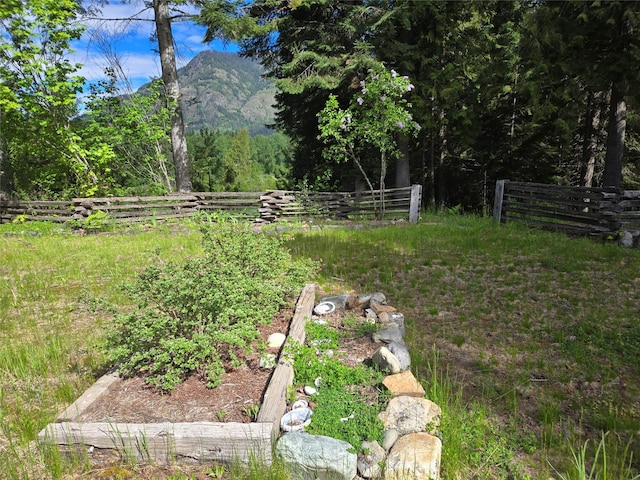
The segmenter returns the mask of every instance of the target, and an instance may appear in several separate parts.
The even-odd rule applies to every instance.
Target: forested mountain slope
[[[273,108],[275,89],[274,83],[261,77],[264,68],[255,61],[244,58],[234,53],[211,51],[205,51],[196,56],[184,67],[178,70],[179,80],[183,97],[183,110],[187,129],[192,131],[204,128],[225,132],[248,128],[251,134],[266,134],[271,132],[264,126],[273,122],[274,112]]]

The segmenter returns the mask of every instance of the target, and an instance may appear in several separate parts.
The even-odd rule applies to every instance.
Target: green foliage
[[[139,305],[137,309],[119,316],[106,341],[106,352],[124,375],[143,375],[148,382],[164,390],[171,390],[190,373],[195,372],[204,378],[210,387],[217,386],[221,374],[228,365],[238,365],[257,337],[256,325],[268,323],[290,295],[300,288],[312,268],[308,263],[294,262],[278,237],[253,233],[250,226],[224,219],[216,220],[203,216],[200,223],[205,256],[190,259],[181,264],[173,263],[148,267],[129,288],[129,292]]]
[[[361,158],[370,146],[380,154],[380,179],[379,188],[385,188],[387,162],[398,157],[400,153],[396,140],[396,135],[416,136],[420,129],[419,125],[414,121],[410,112],[411,105],[404,97],[415,88],[407,76],[401,76],[394,70],[388,71],[382,63],[369,70],[367,77],[359,82],[360,90],[353,94],[348,109],[341,108],[336,95],[330,95],[325,107],[319,114],[319,138],[325,145],[324,156],[338,162],[354,161],[372,190],[373,188],[370,176],[364,169]]]
[[[75,21],[79,5],[73,0],[54,1],[50,0],[36,0],[28,2],[17,2],[0,13],[0,51],[2,55],[0,62],[0,140],[4,186],[8,184],[12,191],[32,197],[54,198],[76,196],[91,196],[101,191],[103,179],[108,179],[108,167],[113,158],[113,153],[109,145],[96,139],[89,140],[80,136],[72,119],[77,114],[76,97],[82,90],[84,79],[76,74],[81,66],[68,61],[71,43],[82,35],[85,27]]]
[[[261,191],[284,187],[287,181],[286,177],[289,167],[289,141],[283,134],[261,135],[249,137],[246,129],[233,134],[229,134],[203,129],[198,132],[191,132],[187,136],[192,174],[193,186],[196,191]]]
[[[115,69],[111,67],[105,70],[106,79],[90,86],[90,90],[86,100],[86,113],[82,123],[82,135],[94,142],[99,140],[112,148],[114,157],[108,166],[108,176],[103,176],[102,180],[108,193],[120,195],[129,193],[140,194],[159,195],[172,191],[171,159],[169,139],[167,128],[169,121],[169,110],[161,81],[157,80],[146,86],[143,94],[123,94],[118,88],[118,76]]]
[[[329,436],[349,442],[356,450],[364,440],[375,440],[381,442],[384,428],[377,416],[385,407],[388,397],[378,387],[382,380],[382,375],[379,371],[361,364],[353,367],[344,364],[334,352],[339,346],[341,335],[337,330],[327,325],[307,321],[306,327],[307,339],[305,345],[292,345],[286,353],[292,356],[294,369],[294,385],[316,385],[317,391],[312,397],[315,404],[312,423],[306,429],[309,433]]]
[[[378,415],[385,407],[386,400],[382,394],[377,395],[373,400],[359,393],[357,385],[349,388],[338,388],[334,387],[322,388],[313,396],[316,406],[314,410],[311,424],[304,428],[308,433],[327,436],[349,442],[357,452],[363,441],[375,441],[382,443],[384,426]]]

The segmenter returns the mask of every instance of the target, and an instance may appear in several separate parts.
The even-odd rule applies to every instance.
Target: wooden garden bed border
[[[169,464],[176,463],[198,464],[216,462],[227,465],[235,461],[247,462],[251,457],[271,465],[273,446],[279,434],[279,422],[286,409],[287,391],[293,381],[293,367],[282,352],[293,342],[304,343],[306,321],[311,317],[315,300],[315,285],[309,283],[303,289],[297,301],[285,344],[266,390],[256,422],[250,423],[230,422],[226,423],[212,422],[159,423],[144,424],[77,421],[85,411],[101,398],[113,384],[120,380],[116,372],[100,378],[57,418],[55,422],[48,425],[37,435],[40,445],[55,445],[62,454],[76,454],[96,464],[122,459],[139,463]]]

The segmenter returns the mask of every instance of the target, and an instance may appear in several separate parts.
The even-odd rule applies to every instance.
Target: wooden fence
[[[340,219],[360,219],[379,218],[383,211],[385,218],[406,218],[413,223],[418,221],[421,201],[421,185],[415,185],[411,187],[370,192],[306,192],[284,191],[246,192],[201,192],[161,196],[131,197],[79,198],[68,201],[30,201],[0,200],[0,224],[17,219],[50,221],[63,223],[72,221],[81,225],[99,214],[113,222],[130,222],[151,221],[194,216],[198,212],[222,212],[236,218],[252,220],[258,223],[268,223],[284,218],[290,219],[316,217]]]
[[[626,232],[634,236],[640,235],[640,191],[632,191],[608,187],[602,188],[559,186],[533,183],[513,182],[506,180],[498,180],[496,186],[493,216],[495,221],[504,223],[508,221],[520,222],[533,226],[561,231],[572,234],[596,236],[620,236]]]

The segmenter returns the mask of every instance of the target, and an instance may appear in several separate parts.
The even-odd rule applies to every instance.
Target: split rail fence
[[[74,222],[81,226],[99,212],[106,218],[117,223],[150,221],[189,217],[199,212],[224,213],[236,218],[251,220],[257,223],[270,223],[280,219],[289,219],[319,217],[343,220],[380,218],[382,212],[385,218],[405,218],[412,222],[418,222],[421,202],[421,185],[414,185],[406,188],[352,192],[303,192],[276,190],[261,192],[201,192],[160,196],[132,197],[78,198],[69,201],[20,201],[0,199],[0,223],[12,222],[17,218],[24,220],[37,220],[63,223]]]
[[[495,221],[500,223],[519,222],[532,226],[561,231],[571,234],[617,238],[627,233],[637,239],[640,235],[640,191],[625,190],[609,187],[573,187],[498,180],[496,185],[493,216]]]

